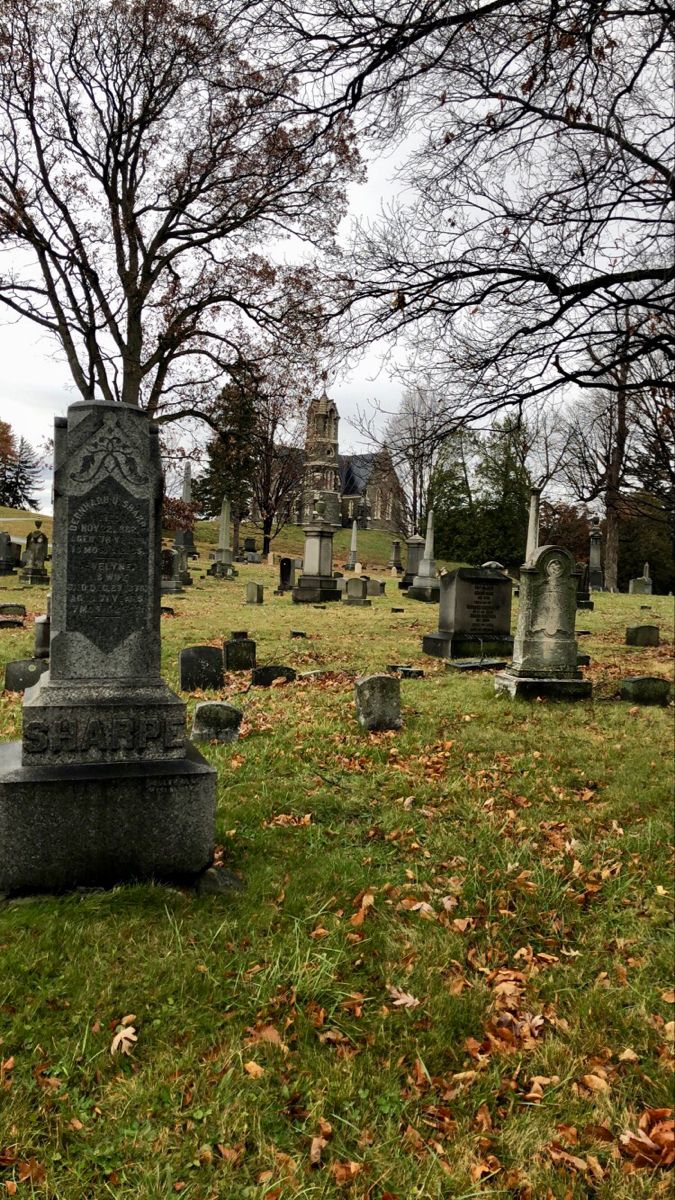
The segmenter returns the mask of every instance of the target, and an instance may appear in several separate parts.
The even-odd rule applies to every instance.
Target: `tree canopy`
[[[306,347],[307,357],[319,352],[320,289],[310,263],[272,255],[270,245],[286,238],[330,252],[337,223],[345,210],[344,187],[359,169],[353,137],[345,120],[327,125],[304,112],[292,66],[282,64],[260,22],[266,4],[180,0],[16,0],[0,13],[0,246],[5,260],[0,276],[0,304],[11,315],[27,318],[60,342],[81,398],[123,401],[166,416],[179,410],[187,394],[192,405],[255,345],[257,355],[273,354],[281,340]]]

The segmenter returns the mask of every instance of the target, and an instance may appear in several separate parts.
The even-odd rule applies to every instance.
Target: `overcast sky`
[[[79,399],[63,357],[58,356],[54,342],[28,320],[0,323],[0,419],[7,421],[18,436],[23,436],[37,449],[52,436],[54,416],[64,413],[69,404]],[[376,352],[365,356],[356,368],[336,379],[328,388],[337,403],[341,418],[340,449],[358,451],[364,448],[362,436],[349,425],[349,419],[373,400],[389,411],[396,411],[400,398],[400,387]],[[367,183],[353,186],[350,191],[350,215],[344,225],[345,234],[352,219],[373,219],[396,190],[394,175],[404,150],[399,150],[396,154],[378,158],[369,164]],[[42,511],[51,511],[51,483],[47,471],[38,504]]]

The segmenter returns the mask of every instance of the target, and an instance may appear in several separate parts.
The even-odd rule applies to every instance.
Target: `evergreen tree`
[[[526,544],[529,508],[529,497],[532,480],[525,464],[528,448],[527,431],[521,421],[509,417],[495,425],[490,433],[484,436],[476,469],[476,489],[478,496],[477,560],[483,561],[495,559],[510,567],[519,566],[524,561]]]
[[[23,436],[17,444],[10,430],[10,439],[3,439],[3,445],[9,446],[9,451],[0,449],[0,503],[13,509],[37,509],[36,491],[38,487],[41,467],[38,456]]]
[[[252,493],[252,480],[254,465],[253,436],[256,423],[256,383],[253,371],[247,364],[243,364],[233,375],[230,381],[222,390],[210,414],[210,423],[217,431],[206,447],[207,464],[205,470],[193,483],[193,499],[201,515],[214,518],[220,516],[222,501],[225,496],[230,500],[234,528],[233,549],[238,551],[238,533],[241,520],[249,511]]]

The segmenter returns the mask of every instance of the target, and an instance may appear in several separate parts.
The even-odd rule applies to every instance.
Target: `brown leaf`
[[[222,1159],[230,1165],[234,1166],[240,1160],[242,1153],[242,1147],[227,1147],[221,1143],[216,1143],[216,1151]]]
[[[661,993],[661,1000],[666,1003],[675,1003],[675,989],[671,988]]]
[[[312,1137],[310,1149],[310,1166],[317,1169],[321,1164],[322,1151],[327,1145],[327,1139],[320,1135]]]
[[[265,1069],[253,1060],[243,1064],[244,1071],[252,1078],[260,1078],[265,1073]]]
[[[335,1162],[331,1164],[330,1170],[334,1180],[338,1186],[342,1186],[351,1183],[363,1169],[363,1164],[352,1161],[345,1161],[343,1162]]]
[[[608,1093],[610,1089],[610,1085],[607,1080],[596,1074],[586,1074],[581,1077],[582,1084],[590,1091],[598,1093]]]
[[[44,1166],[37,1162],[36,1158],[32,1158],[19,1164],[18,1169],[18,1178],[20,1183],[29,1180],[34,1184],[39,1184],[44,1183],[46,1176],[46,1172]]]

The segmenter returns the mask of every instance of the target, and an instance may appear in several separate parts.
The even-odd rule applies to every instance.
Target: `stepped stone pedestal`
[[[324,500],[317,500],[313,522],[304,528],[305,542],[303,562],[303,572],[292,592],[293,603],[322,603],[341,600],[341,593],[338,587],[338,581],[333,576],[333,546],[334,526],[324,517],[325,505]]]
[[[0,890],[7,892],[105,885],[141,879],[183,879],[197,876],[211,864],[214,846],[215,772],[186,738],[185,705],[160,677],[160,525],[162,484],[157,431],[140,410],[118,404],[84,402],[71,405],[66,418],[56,418],[54,446],[54,539],[51,608],[50,670],[24,696],[22,742],[0,746]]]

